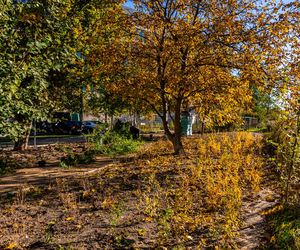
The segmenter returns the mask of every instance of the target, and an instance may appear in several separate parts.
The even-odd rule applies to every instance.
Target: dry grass
[[[28,192],[22,199],[22,205],[14,200],[3,205],[0,212],[0,246],[6,247],[13,243],[19,249],[37,246],[46,249],[131,249],[167,247],[174,249],[219,247],[224,248],[235,248],[234,238],[240,225],[240,209],[242,202],[242,197],[259,190],[262,162],[262,158],[260,154],[261,144],[261,138],[250,133],[232,133],[228,134],[212,134],[202,137],[188,138],[184,140],[186,151],[186,156],[173,156],[171,146],[168,142],[163,140],[146,145],[133,162],[112,165],[91,176],[83,176],[76,179],[60,180],[54,185],[39,190],[39,196]],[[12,223],[19,226],[11,227]]]

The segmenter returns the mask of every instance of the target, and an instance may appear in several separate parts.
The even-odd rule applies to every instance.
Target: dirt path
[[[15,173],[0,177],[0,196],[8,193],[12,193],[17,191],[21,186],[28,185],[44,185],[49,183],[53,181],[57,178],[61,178],[74,176],[91,173],[108,166],[111,164],[117,163],[126,159],[125,157],[110,158],[108,157],[98,157],[94,163],[87,165],[80,165],[80,166],[68,169],[64,169],[58,166],[58,163],[47,164],[45,167],[37,167],[25,168],[17,169]]]
[[[278,204],[279,200],[275,193],[270,188],[264,188],[258,193],[256,197],[254,197],[252,201],[245,202],[242,208],[243,215],[242,218],[244,225],[240,231],[240,236],[238,240],[238,243],[240,247],[239,249],[244,250],[257,249],[265,244],[266,240],[268,237],[268,233],[266,229],[266,222],[265,217],[262,213]]]
[[[239,232],[240,235],[237,241],[240,250],[264,249],[263,248],[266,244],[269,237],[267,229],[267,224],[265,215],[262,213],[274,207],[280,203],[280,195],[276,191],[276,183],[274,183],[274,177],[271,168],[265,167],[264,171],[263,180],[261,186],[261,190],[255,195],[248,197],[243,201],[242,210],[242,218],[243,224],[242,228]]]

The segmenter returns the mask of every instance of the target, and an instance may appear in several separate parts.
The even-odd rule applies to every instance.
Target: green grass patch
[[[270,224],[273,234],[270,240],[271,245],[270,249],[275,249],[296,250],[300,250],[300,207],[298,206],[296,207],[283,209],[271,215],[270,216]]]
[[[106,132],[101,139],[100,143],[96,143],[95,146],[95,150],[102,154],[113,156],[114,155],[121,155],[133,152],[137,150],[142,143],[142,142],[138,140],[134,140],[118,134],[119,133],[111,132]]]

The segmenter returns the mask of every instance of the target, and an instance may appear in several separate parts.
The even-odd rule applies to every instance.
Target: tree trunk
[[[167,119],[166,112],[162,117],[164,129],[166,135],[168,139],[172,142],[175,156],[176,155],[180,155],[185,154],[184,148],[182,143],[181,126],[180,116],[181,114],[181,101],[179,100],[175,108],[174,126],[174,133],[171,133]]]
[[[201,135],[205,134],[204,133],[204,130],[205,126],[204,119],[202,119],[201,124]]]
[[[110,117],[110,128],[112,131],[113,128],[113,124],[114,126],[113,122],[114,124],[114,117],[113,113]]]
[[[31,131],[32,124],[30,122],[30,125],[26,126],[27,128],[26,132],[21,136],[21,138],[17,139],[19,140],[15,142],[13,150],[16,151],[26,150],[28,148],[28,144],[30,135],[30,131]]]
[[[179,137],[175,135],[174,134],[174,138],[172,142],[174,150],[174,154],[177,155],[181,155],[185,154],[184,148],[181,140],[181,137]]]
[[[181,125],[181,101],[177,101],[177,104],[175,108],[174,127],[174,137],[172,142],[173,144],[174,150],[174,154],[177,155],[185,154],[184,149],[182,142]]]

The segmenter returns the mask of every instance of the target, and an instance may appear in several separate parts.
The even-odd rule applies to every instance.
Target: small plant
[[[124,154],[136,151],[137,149],[141,144],[141,142],[130,139],[119,134],[118,133],[109,131],[104,134],[102,138],[102,144],[98,144],[98,143],[94,144],[94,147],[97,152],[108,155]]]
[[[45,233],[45,243],[49,244],[50,243],[51,243],[53,239],[54,229],[55,223],[54,221],[50,221],[47,225],[47,227]]]
[[[113,205],[110,212],[110,223],[113,228],[115,228],[118,224],[121,218],[124,214],[124,205],[121,201],[120,203],[116,204]]]
[[[86,151],[82,154],[75,154],[73,153],[61,158],[60,162],[60,166],[63,168],[68,168],[76,166],[78,164],[88,164],[94,162],[94,160],[96,152],[93,150],[89,150],[87,151]]]
[[[114,249],[124,250],[125,249],[135,249],[134,246],[134,240],[130,239],[129,239],[124,235],[123,234],[115,236],[114,241]]]
[[[86,151],[82,154],[78,155],[78,163],[81,164],[88,164],[94,162],[95,158],[96,152],[95,150],[88,150]]]
[[[19,205],[24,205],[25,200],[27,192],[28,192],[28,187],[25,185],[21,185],[18,190],[16,194],[16,203]]]
[[[8,159],[0,159],[0,176],[3,175],[10,173],[13,171],[12,164]]]
[[[281,209],[272,212],[268,215],[271,228],[274,233],[270,239],[270,244],[272,248],[277,249],[290,250],[294,249],[296,250],[300,249],[300,206],[285,208],[281,207]]]
[[[62,157],[60,161],[60,167],[65,168],[69,168],[76,165],[78,162],[76,157],[75,154],[70,154],[65,157]]]

